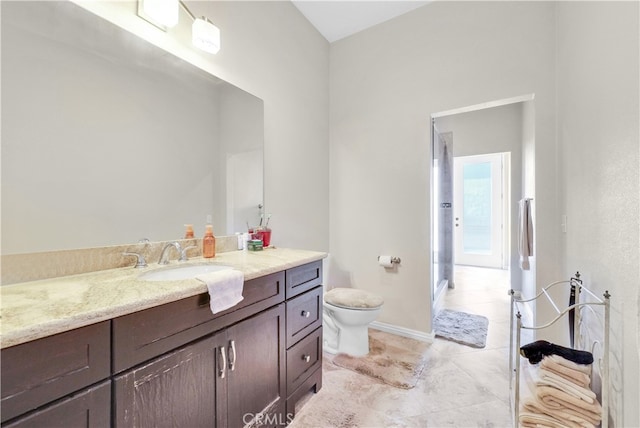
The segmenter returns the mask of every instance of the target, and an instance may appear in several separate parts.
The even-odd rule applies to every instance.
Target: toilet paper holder
[[[391,258],[391,263],[395,264],[399,264],[401,263],[401,259],[399,257],[393,256]],[[380,257],[382,256],[378,256],[378,261],[380,261]]]

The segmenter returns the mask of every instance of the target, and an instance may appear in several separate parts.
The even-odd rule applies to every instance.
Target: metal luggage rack
[[[512,392],[511,396],[514,412],[514,428],[519,426],[521,358],[520,351],[522,330],[542,330],[549,327],[568,314],[573,314],[573,330],[576,336],[572,338],[572,346],[582,343],[581,332],[582,319],[581,310],[588,310],[597,315],[594,307],[603,306],[603,345],[597,340],[592,342],[588,350],[593,353],[597,345],[602,345],[603,350],[601,358],[597,360],[594,357],[594,365],[598,370],[601,380],[601,395],[602,417],[601,428],[608,428],[609,422],[609,386],[610,378],[609,371],[610,321],[610,295],[607,289],[601,299],[584,285],[577,271],[575,275],[568,280],[554,282],[544,287],[535,297],[528,299],[522,299],[516,296],[516,292],[512,288],[509,293],[511,297],[510,338],[509,370],[511,378],[510,385]],[[557,314],[551,321],[540,325],[527,325],[522,322],[522,310],[534,303],[543,296],[550,302]],[[572,298],[569,305],[559,305],[549,293],[551,289],[562,284],[569,284]],[[593,300],[583,302],[579,301],[583,292]],[[514,333],[514,324],[516,328]]]

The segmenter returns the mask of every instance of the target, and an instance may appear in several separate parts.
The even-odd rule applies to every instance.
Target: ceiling
[[[429,3],[431,0],[292,0],[292,2],[320,33],[331,43],[415,9]]]

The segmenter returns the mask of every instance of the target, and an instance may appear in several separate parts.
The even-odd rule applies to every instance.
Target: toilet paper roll
[[[383,256],[379,256],[378,261],[380,266],[382,266],[386,268],[393,267],[392,258],[391,256],[387,255],[381,255]]]

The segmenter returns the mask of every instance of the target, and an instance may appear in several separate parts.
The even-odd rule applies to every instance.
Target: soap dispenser
[[[211,224],[207,224],[205,234],[202,241],[203,249],[202,253],[204,258],[211,258],[215,257],[215,238],[213,234],[213,229]]]

